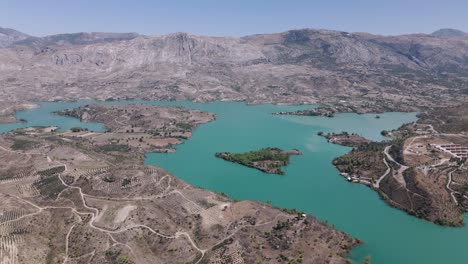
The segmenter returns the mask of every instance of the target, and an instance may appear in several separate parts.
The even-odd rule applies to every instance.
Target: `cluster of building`
[[[448,153],[455,157],[460,158],[468,158],[468,146],[464,146],[457,144],[431,144],[438,149]]]

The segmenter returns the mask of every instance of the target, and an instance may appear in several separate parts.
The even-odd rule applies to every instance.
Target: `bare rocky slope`
[[[396,36],[380,36],[363,33],[350,33],[326,30],[304,29],[274,34],[256,35],[238,38],[198,36],[184,33],[178,33],[161,36],[144,36],[133,34],[86,33],[57,35],[42,38],[26,37],[0,48],[0,92],[2,101],[69,100],[80,98],[95,98],[99,99],[118,98],[165,99],[205,101],[216,100],[240,100],[252,103],[311,103],[315,102],[352,105],[364,112],[394,110],[412,111],[427,107],[455,104],[466,101],[468,94],[468,38],[419,34]]]

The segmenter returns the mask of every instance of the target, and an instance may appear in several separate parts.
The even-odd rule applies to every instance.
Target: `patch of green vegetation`
[[[53,256],[53,252],[54,254],[53,250],[49,250],[46,256],[45,260],[45,264],[51,264],[52,262]],[[49,241],[49,249],[53,248],[52,244]]]
[[[26,132],[24,130],[20,129],[19,129],[14,132],[16,136],[17,135],[26,135]]]
[[[239,92],[241,91],[241,86],[239,85],[232,85],[231,87],[234,91]]]
[[[247,153],[234,153],[230,154],[230,160],[238,162],[244,165],[251,165],[255,162],[269,160],[280,161],[286,164],[289,163],[289,155],[276,148],[265,148],[260,150],[245,152]]]
[[[110,183],[115,182],[115,178],[111,175],[105,175],[107,176],[103,177],[103,181]]]
[[[356,167],[358,167],[362,165],[362,162],[349,156],[343,156],[336,158],[333,162],[333,164],[336,166],[342,166],[341,170],[346,173],[354,173],[356,169]]]
[[[18,139],[15,139],[12,146],[10,147],[14,150],[24,150],[31,149],[39,145],[39,143],[34,141]]]
[[[128,152],[129,150],[129,149],[128,145],[118,144],[107,144],[109,145],[104,145],[100,147],[100,150],[108,152],[113,152],[111,151],[118,152]]]
[[[180,88],[177,84],[174,84],[166,86],[166,89],[171,92],[179,92]]]
[[[122,187],[124,187],[130,184],[131,182],[131,180],[127,178],[125,178],[124,180],[123,178],[122,185],[121,183]]]
[[[51,177],[46,177],[34,183],[34,186],[38,189],[40,193],[43,198],[51,200],[55,200],[58,196],[58,194],[66,188],[61,182],[56,175]]]
[[[364,262],[364,264],[371,264],[371,260],[370,256],[366,256]]]
[[[288,263],[289,264],[298,264],[303,263],[303,257],[301,254],[300,256],[296,258],[292,258]]]
[[[226,239],[221,242],[213,247],[212,250],[215,251],[215,250],[226,246],[233,243],[234,241],[234,239],[233,238],[230,238]]]
[[[246,166],[256,168],[266,172],[271,172],[279,174],[285,174],[280,168],[289,164],[290,155],[286,153],[280,149],[276,148],[263,148],[263,149],[241,153],[216,153],[215,156],[220,158]],[[270,162],[263,167],[259,166],[256,162]]]
[[[180,123],[182,122],[178,123],[177,122],[176,126],[182,129],[186,130],[190,130],[192,129],[192,125],[187,123]]]
[[[132,264],[135,262],[131,260],[130,260],[128,256],[122,254],[121,250],[109,250],[105,252],[105,256],[108,262],[112,264]]]
[[[434,223],[435,223],[442,226],[457,227],[463,226],[464,220],[464,219],[463,215],[460,215],[458,219],[451,220],[440,218],[435,220]]]
[[[88,131],[88,129],[86,128],[76,127],[74,127],[70,129],[71,131],[75,133],[83,131]]]
[[[276,225],[276,226],[273,227],[273,231],[274,230],[289,229],[292,225],[292,224],[289,220],[288,218],[286,221],[278,221]]]
[[[48,168],[47,169],[39,171],[36,173],[38,174],[46,177],[51,176],[56,174],[61,173],[65,170],[65,166],[58,166],[54,167]]]
[[[61,141],[62,139],[60,137],[54,136],[48,136],[50,137],[45,137],[45,140],[53,142]]]
[[[403,156],[403,146],[406,139],[406,137],[400,137],[395,139],[390,143],[392,143],[392,147],[389,149],[389,153],[395,160],[401,164],[405,165],[405,164]]]
[[[386,168],[385,164],[381,161],[384,157],[383,152],[386,146],[390,144],[389,142],[370,142],[363,144],[361,144],[356,147],[350,152],[333,160],[332,164],[338,168],[340,172],[344,172],[350,174],[360,174],[365,171],[372,171],[369,176],[374,175],[381,175],[381,173],[385,172]]]

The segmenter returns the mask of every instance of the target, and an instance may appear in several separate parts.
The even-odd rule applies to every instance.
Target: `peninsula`
[[[414,123],[406,124],[393,131],[381,131],[390,139],[382,142],[374,142],[356,138],[351,143],[346,136],[327,135],[329,142],[354,147],[351,152],[335,159],[333,163],[349,181],[366,184],[378,192],[387,203],[408,213],[440,225],[455,226],[463,225],[463,214],[468,208],[468,166],[467,162],[468,154],[468,105],[440,108],[419,114],[419,120]]]
[[[337,134],[336,133],[332,133],[324,134],[323,132],[319,132],[318,135],[321,136],[325,137],[327,139],[328,143],[330,143],[351,147],[357,147],[361,145],[361,144],[365,144],[369,142],[367,139],[354,133],[350,134],[346,132],[342,132]]]
[[[5,123],[12,123],[20,121],[20,122],[24,122],[24,120],[17,120],[14,115],[15,115],[16,111],[27,110],[35,108],[39,106],[33,103],[19,103],[1,102],[0,105],[0,124]]]

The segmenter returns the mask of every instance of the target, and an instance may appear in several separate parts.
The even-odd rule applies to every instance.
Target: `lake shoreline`
[[[243,103],[219,102],[204,104],[189,102],[163,102],[131,101],[130,104],[141,103],[151,105],[175,105],[212,112],[218,116],[216,121],[198,128],[190,140],[178,146],[176,153],[158,154],[148,153],[145,162],[163,167],[193,185],[220,192],[224,192],[235,199],[246,199],[262,201],[271,201],[273,205],[283,208],[297,208],[313,215],[362,240],[364,244],[352,250],[349,256],[357,263],[361,263],[365,256],[372,255],[372,260],[377,263],[392,264],[400,260],[424,261],[428,263],[439,263],[443,260],[456,261],[465,257],[459,246],[466,239],[458,234],[468,234],[465,227],[454,231],[433,225],[409,216],[387,205],[370,190],[357,185],[351,185],[336,176],[339,172],[330,164],[332,159],[348,152],[349,148],[329,144],[315,135],[320,131],[328,132],[348,130],[374,140],[384,139],[379,133],[383,130],[390,130],[415,119],[415,114],[395,113],[384,113],[379,120],[373,115],[338,114],[333,118],[313,118],[298,116],[274,116],[270,114],[277,111],[294,111],[295,107],[266,105],[248,106]],[[286,168],[290,177],[271,177],[255,170],[241,166],[230,165],[213,157],[214,153],[226,150],[240,152],[263,147],[274,145],[286,150],[300,146],[303,156]],[[47,109],[54,111],[64,107],[71,108],[79,105],[67,103],[58,105],[45,103],[40,111],[18,112],[18,117],[28,119],[28,125],[44,125],[39,121],[48,113]],[[439,246],[450,243],[456,250],[449,254],[442,248],[438,255],[420,252],[425,247]],[[60,121],[61,126],[65,129],[79,124],[67,118]],[[376,221],[388,227],[384,230],[373,226]],[[398,235],[402,232],[408,235],[403,242]],[[403,249],[413,253],[403,256],[399,254]],[[94,101],[83,101],[79,104],[87,104]],[[454,245],[449,241],[461,241]],[[338,196],[329,196],[338,192]],[[244,145],[240,142],[251,142]],[[288,193],[284,190],[295,190]],[[232,139],[226,141],[226,136]],[[222,139],[219,135],[226,135]],[[184,166],[180,166],[182,159]]]

